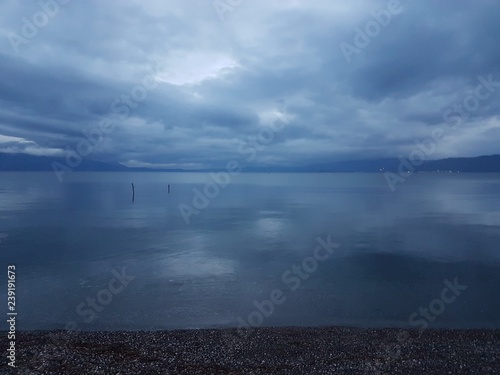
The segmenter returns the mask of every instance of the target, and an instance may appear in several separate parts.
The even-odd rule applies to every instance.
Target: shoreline
[[[235,328],[158,331],[17,331],[16,336],[16,370],[7,366],[7,351],[3,350],[0,374],[135,374],[363,374],[472,374],[500,374],[500,329],[428,329],[421,331],[414,329],[384,328],[316,327],[265,327],[239,330]],[[2,331],[0,338],[5,349],[7,342],[7,331]]]

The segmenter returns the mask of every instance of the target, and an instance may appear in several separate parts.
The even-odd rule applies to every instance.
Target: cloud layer
[[[135,166],[186,168],[219,168],[232,159],[245,160],[240,148],[279,117],[286,120],[286,125],[247,165],[294,166],[342,160],[408,155],[419,141],[431,137],[433,129],[445,129],[432,158],[500,153],[499,140],[500,57],[498,15],[500,3],[493,0],[471,2],[463,0],[423,1],[321,0],[309,1],[232,0],[208,1],[196,0],[96,1],[42,0],[38,2],[3,1],[0,10],[0,152],[60,155],[77,146],[86,133],[98,128],[104,119],[112,119],[114,126],[93,149],[89,158]],[[480,91],[483,99],[476,97],[480,76],[494,83]]]

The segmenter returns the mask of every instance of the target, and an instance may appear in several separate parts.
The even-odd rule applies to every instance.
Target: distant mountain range
[[[248,172],[368,172],[395,172],[407,170],[433,172],[437,171],[468,172],[500,172],[500,155],[491,155],[468,158],[452,158],[426,161],[419,166],[415,166],[407,160],[394,158],[345,161],[293,167],[247,167],[242,163],[243,171]],[[61,158],[20,154],[10,154],[0,153],[0,171],[52,171],[54,161],[63,166],[67,165],[65,159]],[[84,158],[81,163],[72,170],[79,171],[98,171],[121,172],[139,171],[186,172],[182,169],[166,169],[132,168],[119,164],[105,163]]]
[[[25,154],[12,154],[0,153],[0,171],[53,171],[53,163],[58,163],[62,166],[67,166],[65,158],[59,157],[36,156]],[[106,163],[83,158],[79,165],[71,169],[75,171],[104,171],[115,172],[144,171],[155,171],[157,170],[146,168],[130,168],[120,164]],[[173,169],[167,171],[184,171],[181,169]]]
[[[415,165],[418,163],[412,163],[407,159],[390,158],[384,159],[362,160],[339,162],[328,164],[319,165],[309,168],[309,171],[324,172],[387,172],[394,172],[411,170],[416,172],[420,171],[425,172],[449,171],[456,172],[500,172],[500,155],[490,155],[488,156],[483,156],[467,158],[463,157],[459,158],[451,158],[425,161],[420,165]]]

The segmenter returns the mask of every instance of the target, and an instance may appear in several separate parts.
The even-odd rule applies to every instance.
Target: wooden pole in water
[[[168,194],[170,194],[170,185],[168,185]]]
[[[132,191],[133,193],[132,198],[132,202],[134,202],[135,196],[135,190],[133,182],[132,185]]]

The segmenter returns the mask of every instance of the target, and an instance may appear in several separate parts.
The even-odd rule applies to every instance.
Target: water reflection
[[[264,325],[313,325],[336,324],[383,326],[407,325],[410,314],[433,299],[441,291],[443,280],[457,277],[470,287],[436,322],[433,326],[468,327],[500,326],[500,305],[495,297],[500,280],[500,200],[496,198],[500,187],[500,176],[475,174],[453,175],[418,174],[391,193],[381,175],[335,174],[299,175],[281,174],[244,174],[233,179],[231,184],[186,226],[177,206],[192,201],[192,189],[210,181],[206,174],[75,173],[60,185],[50,173],[2,173],[0,181],[0,220],[3,234],[0,257],[3,265],[14,261],[22,273],[18,286],[22,313],[19,329],[62,328],[68,321],[81,319],[74,308],[108,284],[112,268],[125,266],[136,278],[91,324],[82,324],[82,329],[137,329],[199,327],[236,325],[236,317],[248,315],[254,308],[253,301],[268,298],[272,289],[281,288],[287,293],[287,302],[265,320]],[[292,293],[282,281],[283,272],[298,264],[314,250],[315,237],[329,234],[342,246]],[[135,201],[130,201],[131,180],[135,186]]]

